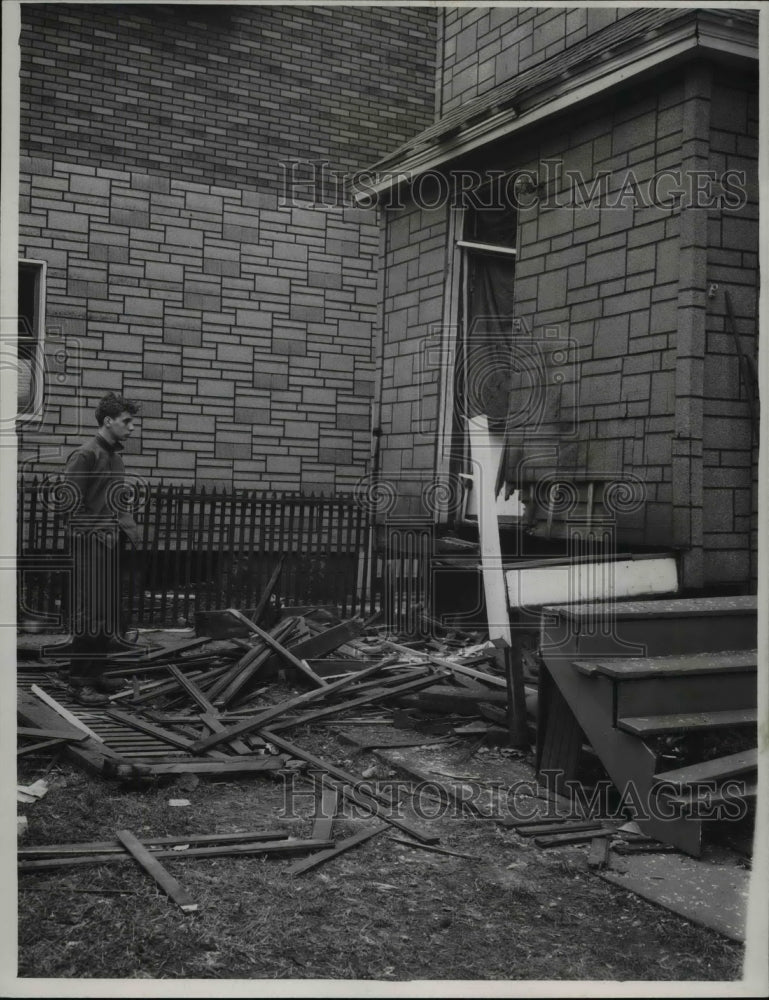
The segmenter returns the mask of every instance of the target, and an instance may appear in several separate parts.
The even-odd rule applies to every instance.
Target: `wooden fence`
[[[112,506],[132,512],[143,536],[139,546],[120,551],[125,625],[187,625],[195,611],[234,606],[246,610],[254,607],[280,558],[285,557],[277,592],[283,604],[336,604],[344,615],[371,613],[372,606],[369,511],[352,496],[319,496],[170,485],[159,481],[117,494]],[[73,498],[66,485],[57,477],[23,478],[19,487],[17,549],[19,620],[35,620],[53,628],[65,625],[71,562],[66,522]]]

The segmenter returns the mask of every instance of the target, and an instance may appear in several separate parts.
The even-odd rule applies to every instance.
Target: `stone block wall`
[[[434,479],[440,369],[441,322],[446,271],[447,207],[430,210],[415,204],[388,214],[388,228],[385,261],[385,294],[382,387],[380,415],[382,480],[390,486],[398,501],[393,515],[425,515],[422,492]]]
[[[710,162],[719,175],[730,170],[745,174],[746,202],[738,213],[710,212],[708,222],[707,283],[716,286],[707,314],[703,417],[703,533],[706,580],[743,581],[757,571],[750,554],[756,550],[757,511],[756,442],[748,433],[749,414],[748,395],[726,306],[725,292],[729,293],[734,313],[736,330],[744,355],[756,358],[758,351],[758,162],[758,112],[756,95],[737,78],[727,84],[719,81],[713,88],[710,115]]]
[[[43,418],[21,427],[20,459],[37,471],[59,468],[63,457],[92,431],[94,402],[107,390],[121,391],[142,403],[141,431],[129,443],[131,471],[173,481],[325,492],[351,489],[365,472],[371,448],[371,411],[381,296],[379,282],[380,232],[375,213],[349,207],[341,185],[343,176],[365,166],[431,122],[434,103],[434,13],[428,9],[202,5],[24,5],[21,41],[22,127],[20,257],[47,263],[47,380]]]
[[[373,332],[377,324],[379,231],[375,213],[349,209],[318,212],[279,207],[277,196],[56,161],[24,161],[21,243],[24,258],[47,261],[47,381],[43,419],[25,426],[20,457],[28,467],[53,469],[93,426],[92,409],[103,392],[114,390],[142,403],[141,429],[128,443],[131,471],[153,477],[275,489],[337,490],[351,488],[362,473],[370,450],[370,407],[374,384]]]
[[[684,92],[682,83],[673,81],[628,100],[599,107],[518,145],[515,157],[506,156],[502,165],[531,171],[544,184],[539,195],[521,204],[515,287],[516,313],[536,339],[550,327],[574,343],[579,399],[576,434],[560,445],[559,464],[597,477],[630,474],[644,481],[646,498],[642,533],[647,544],[672,542],[671,444],[675,429],[676,330],[678,321],[680,200],[665,206],[652,203],[652,184],[668,169],[680,169],[683,136]]]

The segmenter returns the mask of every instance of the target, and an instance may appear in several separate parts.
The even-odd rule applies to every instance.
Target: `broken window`
[[[512,349],[514,305],[514,285],[518,220],[515,206],[507,205],[499,207],[475,207],[466,209],[456,245],[459,250],[458,314],[454,391],[452,446],[450,466],[453,474],[462,476],[468,486],[471,470],[468,421],[474,417],[487,416],[491,439],[501,451],[508,412],[514,359]],[[461,507],[454,512],[455,516],[474,518],[477,514],[478,501],[477,492],[465,490]],[[520,513],[516,499],[497,512],[499,516],[517,517]]]

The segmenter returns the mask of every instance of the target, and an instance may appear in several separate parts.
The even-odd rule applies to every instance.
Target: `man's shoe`
[[[126,686],[125,680],[120,678],[106,677],[100,677],[95,680],[94,685],[98,691],[110,694],[123,690]]]
[[[96,707],[105,705],[109,703],[107,695],[95,689],[95,687],[88,685],[84,685],[76,690],[75,694],[75,698],[79,704],[89,707]]]

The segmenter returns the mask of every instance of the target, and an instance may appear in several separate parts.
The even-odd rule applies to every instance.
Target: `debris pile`
[[[196,619],[197,636],[173,645],[138,646],[112,655],[108,676],[125,682],[104,707],[83,707],[72,701],[64,668],[56,676],[55,661],[24,662],[19,677],[19,754],[62,753],[85,768],[109,778],[138,783],[176,780],[185,775],[229,776],[260,773],[273,777],[290,769],[317,783],[317,813],[311,838],[302,840],[274,831],[232,835],[202,834],[180,838],[137,839],[129,830],[116,832],[116,841],[29,847],[20,852],[20,871],[29,872],[88,864],[108,864],[135,859],[184,910],[195,906],[157,859],[164,857],[306,854],[287,870],[296,876],[392,827],[405,836],[398,842],[435,849],[438,837],[405,818],[391,794],[380,793],[374,781],[348,771],[287,737],[290,731],[310,724],[370,722],[372,708],[392,723],[404,718],[411,725],[415,708],[451,714],[457,723],[445,722],[441,729],[462,735],[470,715],[476,718],[474,736],[500,731],[504,743],[514,725],[508,704],[509,681],[496,665],[499,651],[476,635],[448,635],[445,641],[396,642],[373,625],[356,618],[340,622],[328,608],[294,608],[268,629],[235,609],[207,612]],[[379,822],[335,843],[331,825],[343,800]],[[303,687],[302,692],[274,702],[276,680]]]

